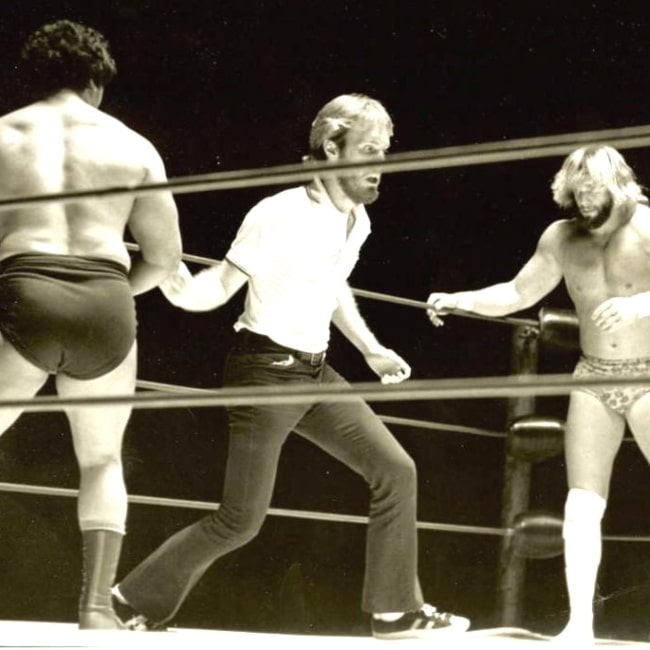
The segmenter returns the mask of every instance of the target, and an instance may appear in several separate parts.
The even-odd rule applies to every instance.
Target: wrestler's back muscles
[[[81,101],[60,107],[54,102],[39,102],[0,119],[0,198],[32,194],[48,194],[114,186],[135,185],[146,181],[149,169],[155,161],[155,153],[147,141],[115,119]],[[92,256],[110,259],[128,266],[129,259],[122,242],[125,228],[131,215],[135,199],[132,195],[100,199],[87,199],[70,203],[50,202],[23,209],[0,211],[0,259],[17,253],[32,252]]]

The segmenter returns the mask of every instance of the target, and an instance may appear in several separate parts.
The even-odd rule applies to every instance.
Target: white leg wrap
[[[563,533],[565,544],[565,560],[567,585],[571,610],[571,620],[583,626],[590,626],[593,615],[593,601],[598,570],[601,558],[601,524],[607,501],[593,491],[581,489],[571,489],[566,500]]]
[[[578,488],[573,488],[569,490],[567,499],[565,504],[563,534],[565,541],[568,536],[580,535],[580,532],[586,529],[592,530],[594,526],[600,528],[600,523],[603,517],[606,506],[606,500],[595,492]]]

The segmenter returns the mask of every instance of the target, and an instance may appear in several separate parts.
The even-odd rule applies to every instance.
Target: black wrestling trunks
[[[134,301],[125,267],[115,261],[66,255],[34,254],[20,254],[0,261],[0,332],[29,362],[50,373],[62,373],[78,379],[92,379],[103,375],[114,369],[125,359],[135,340],[137,326]]]

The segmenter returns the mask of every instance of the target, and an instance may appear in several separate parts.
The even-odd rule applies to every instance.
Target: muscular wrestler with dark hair
[[[136,316],[133,296],[154,288],[178,265],[181,249],[176,208],[171,194],[161,192],[143,197],[123,196],[0,210],[0,399],[26,399],[36,394],[51,374],[56,376],[57,393],[64,398],[129,394],[134,391],[136,374]],[[103,35],[92,29],[66,20],[44,26],[29,36],[22,51],[24,75],[30,87],[42,93],[40,100],[0,118],[0,199],[163,181],[167,180],[161,158],[151,143],[99,109],[105,87],[117,70]],[[121,628],[111,606],[110,590],[118,561],[125,527],[127,504],[121,461],[121,443],[131,406],[130,405],[66,409],[80,472],[78,518],[83,540],[83,578],[79,609],[79,628]],[[127,227],[140,247],[142,253],[132,261],[123,242]],[[0,432],[4,432],[20,414],[19,409],[1,409]]]

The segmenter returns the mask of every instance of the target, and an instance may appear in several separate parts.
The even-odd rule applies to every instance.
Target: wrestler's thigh
[[[565,455],[569,488],[580,488],[593,491],[607,499],[609,485],[613,464],[625,431],[625,421],[623,417],[607,407],[596,397],[581,391],[571,393],[565,433]]]
[[[46,371],[39,368],[23,357],[8,340],[0,335],[0,398],[21,397],[32,397],[45,383],[49,375]]]
[[[130,403],[104,406],[80,407],[71,407],[64,409],[70,422],[75,450],[82,456],[86,453],[96,454],[102,450],[111,451],[119,447],[132,407]],[[75,379],[62,374],[58,375],[56,379],[57,392],[61,398],[72,398],[117,395],[131,395],[135,389],[137,365],[137,350],[135,342],[128,355],[115,369],[98,378],[87,380]]]
[[[636,400],[636,401],[630,408],[628,412],[628,423],[631,431],[635,439],[645,458],[650,462],[650,392],[646,394]]]
[[[28,399],[34,396],[45,383],[48,377],[47,372],[35,366],[22,357],[10,343],[0,337],[0,399]],[[22,412],[23,408],[2,408],[0,412],[0,436],[18,419]]]

